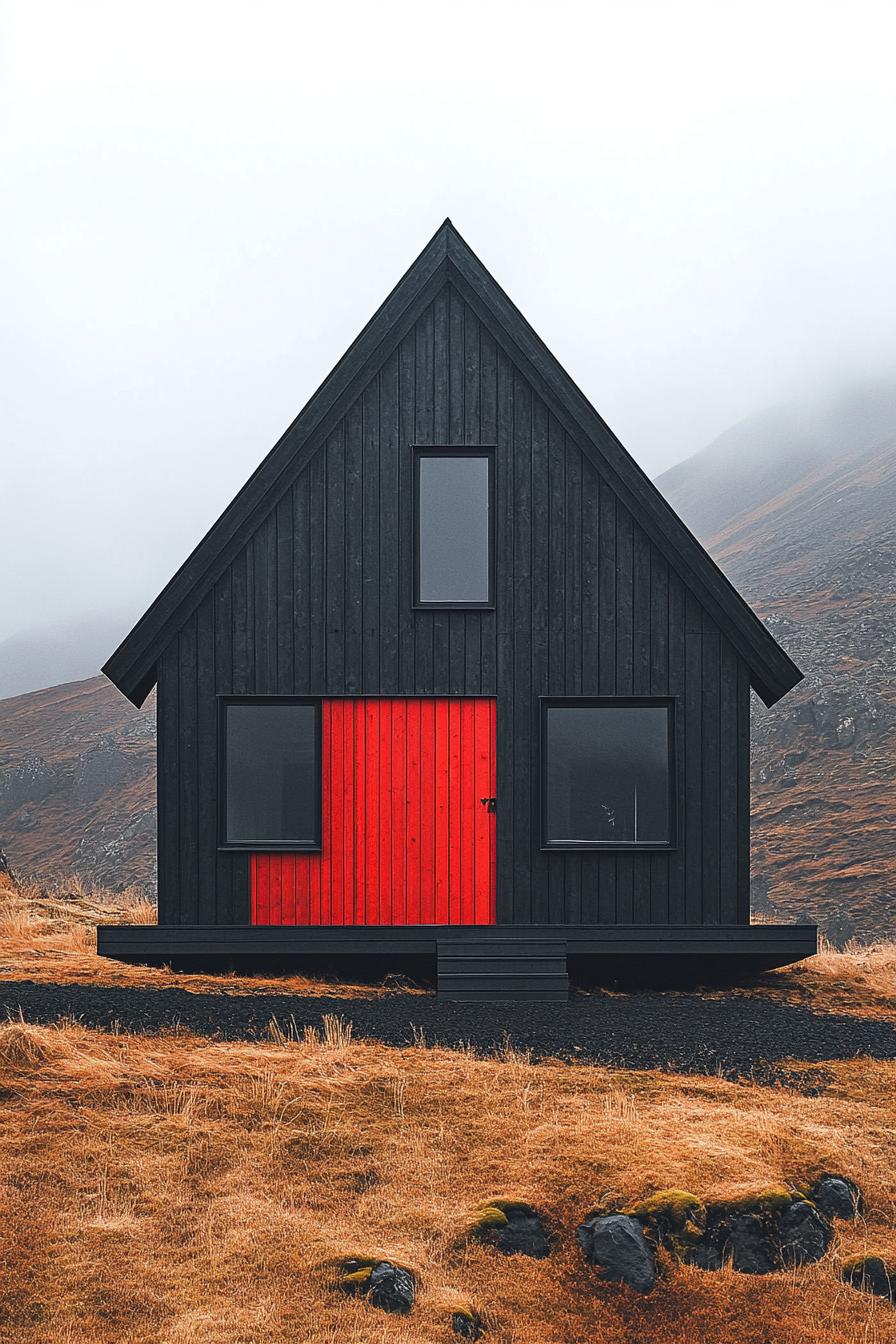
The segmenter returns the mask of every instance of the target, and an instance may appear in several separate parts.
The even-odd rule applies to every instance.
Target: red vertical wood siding
[[[251,855],[252,923],[266,925],[495,924],[495,817],[479,800],[495,795],[496,749],[496,707],[493,698],[369,699],[324,699],[322,706],[322,853],[260,853]]]

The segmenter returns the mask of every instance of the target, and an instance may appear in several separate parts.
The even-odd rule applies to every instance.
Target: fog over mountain
[[[896,372],[890,376],[823,390],[813,399],[778,404],[737,423],[696,454],[664,472],[656,480],[657,486],[691,529],[705,542],[739,515],[746,515],[757,505],[779,496],[818,468],[849,463],[868,449],[890,441],[896,431]]]
[[[19,695],[26,692],[94,676],[129,629],[140,612],[135,608],[131,610],[87,614],[78,620],[21,631],[0,642],[0,699]]]
[[[649,475],[663,471],[760,407],[809,398],[896,365],[896,229],[894,11],[881,0],[858,0],[849,8],[756,2],[747,10],[692,0],[676,4],[458,2],[451,9],[392,1],[322,6],[162,0],[150,7],[45,2],[0,9],[0,177],[4,192],[0,257],[0,640],[37,627],[72,626],[84,613],[145,606],[255,468],[445,217],[449,216]]]

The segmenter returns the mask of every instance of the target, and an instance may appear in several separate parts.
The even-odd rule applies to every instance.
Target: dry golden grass
[[[175,973],[168,968],[131,965],[96,956],[96,925],[101,924],[155,924],[157,909],[138,889],[115,892],[70,878],[48,882],[12,883],[0,878],[0,979],[25,979],[37,981],[159,988],[173,986],[199,992],[288,993],[350,997],[391,992],[388,987],[353,984],[298,975],[258,975]],[[396,987],[408,993],[408,987],[400,983]]]
[[[842,1285],[835,1274],[838,1259],[870,1248],[896,1254],[896,1136],[893,1112],[896,1065],[859,1061],[824,1066],[834,1081],[817,1097],[712,1079],[531,1063],[519,1054],[485,1061],[467,1053],[419,1048],[396,1050],[356,1041],[333,1020],[324,1036],[259,1044],[211,1044],[186,1036],[151,1038],[93,1033],[76,1025],[42,1029],[14,1021],[0,1028],[0,1338],[7,1344],[432,1344],[449,1341],[451,1308],[471,1305],[486,1316],[490,1340],[525,1344],[642,1344],[843,1344],[896,1342],[896,1310]],[[615,1195],[629,1201],[669,1185],[712,1197],[744,1192],[816,1172],[836,1168],[860,1180],[868,1203],[865,1223],[840,1225],[833,1252],[818,1265],[762,1278],[664,1264],[660,1285],[648,1299],[597,1280],[574,1246],[573,1228],[597,1201]],[[549,1261],[506,1258],[462,1238],[470,1211],[498,1195],[523,1198],[545,1211],[558,1239]],[[406,1264],[421,1276],[418,1300],[410,1317],[397,1319],[332,1290],[332,1265],[350,1255],[378,1255]]]
[[[837,1260],[870,1249],[896,1256],[896,1063],[824,1064],[831,1083],[818,1098],[711,1079],[532,1063],[519,1054],[492,1061],[446,1050],[396,1050],[352,1040],[350,1028],[332,1017],[297,1040],[272,1024],[270,1044],[210,1044],[185,1035],[151,1038],[10,1023],[0,1026],[0,1341],[17,1344],[419,1344],[451,1340],[450,1311],[471,1306],[486,1316],[489,1340],[520,1344],[571,1344],[575,1341],[740,1344],[896,1344],[896,1310],[838,1282]],[[839,1226],[833,1254],[817,1266],[759,1279],[665,1264],[660,1286],[647,1300],[596,1279],[579,1258],[572,1230],[593,1204],[613,1196],[628,1202],[670,1185],[714,1199],[809,1175],[837,1168],[859,1180],[869,1201],[864,1223]],[[370,990],[298,977],[175,975],[164,969],[122,966],[95,957],[95,924],[153,920],[154,908],[131,895],[92,891],[68,882],[51,887],[0,887],[0,977],[240,991],[354,994]],[[813,1007],[896,1018],[896,944],[839,952],[826,948],[808,963],[767,976],[757,992]],[[547,1212],[558,1248],[548,1262],[503,1257],[462,1237],[472,1210],[501,1196],[526,1199]],[[356,1254],[388,1257],[420,1274],[420,1293],[412,1316],[398,1320],[333,1290],[333,1265]]]
[[[819,954],[800,963],[766,974],[758,986],[737,992],[762,995],[803,1005],[816,1011],[844,1013],[867,1017],[874,1017],[896,1022],[896,940],[883,940],[870,945],[851,943],[840,951],[819,937]]]

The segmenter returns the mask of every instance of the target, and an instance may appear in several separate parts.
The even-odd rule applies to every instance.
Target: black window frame
[[[496,444],[460,445],[425,445],[413,444],[413,580],[412,607],[416,610],[493,610],[495,606],[496,574],[496,518]],[[488,598],[484,601],[423,601],[420,596],[420,462],[423,457],[484,457],[488,464]]]
[[[259,853],[270,852],[322,853],[322,698],[310,696],[270,695],[246,695],[226,694],[218,696],[218,849],[222,851]],[[230,705],[247,706],[254,704],[283,706],[308,705],[315,709],[314,723],[315,817],[316,840],[312,842],[304,841],[228,841],[227,836],[227,710]]]
[[[538,770],[540,850],[544,852],[672,852],[680,847],[677,800],[680,786],[676,745],[679,696],[539,696],[538,701],[538,745],[539,749]],[[547,713],[551,707],[610,708],[665,707],[668,711],[668,842],[648,841],[576,841],[550,840],[547,836],[547,790],[545,784],[547,759],[546,744]]]

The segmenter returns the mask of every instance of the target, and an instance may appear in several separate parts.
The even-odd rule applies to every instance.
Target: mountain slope
[[[155,883],[155,731],[154,696],[142,711],[131,706],[105,678],[97,677],[0,701],[0,845],[16,874],[46,877],[70,872],[115,888],[138,884],[153,890]]]
[[[805,680],[771,712],[753,704],[753,863],[760,908],[768,885],[772,905],[791,917],[803,913],[847,933],[852,925],[866,937],[896,928],[896,856],[893,791],[896,775],[896,592],[896,384],[879,384],[798,419],[816,428],[802,436],[793,459],[786,455],[786,439],[770,433],[768,416],[739,427],[656,482],[807,675]],[[776,415],[773,424],[796,423],[798,417]]]

